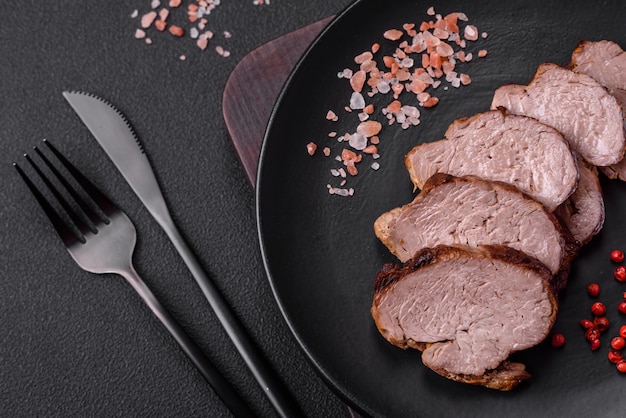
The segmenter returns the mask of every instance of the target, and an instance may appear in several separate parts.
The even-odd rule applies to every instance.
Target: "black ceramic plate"
[[[324,377],[347,400],[366,415],[391,417],[436,416],[526,417],[531,416],[624,416],[626,399],[623,395],[626,379],[607,360],[609,342],[626,318],[615,310],[626,287],[613,279],[609,250],[626,246],[626,183],[603,180],[607,213],[604,230],[585,248],[573,267],[569,287],[561,297],[560,313],[554,329],[567,335],[567,344],[556,350],[547,342],[514,357],[527,364],[533,380],[507,393],[451,382],[423,367],[417,350],[404,351],[387,343],[378,333],[370,315],[374,277],[383,264],[394,259],[376,239],[371,225],[379,214],[413,199],[413,190],[402,161],[404,154],[418,143],[442,138],[446,128],[454,119],[488,110],[493,90],[504,83],[528,83],[538,65],[547,61],[565,65],[580,39],[596,40],[611,39],[626,47],[626,4],[621,0],[591,1],[502,0],[474,1],[361,0],[349,7],[326,29],[307,52],[288,81],[273,112],[264,143],[258,177],[258,220],[262,249],[269,278],[282,312],[301,346]],[[403,131],[399,125],[385,126],[381,135],[379,171],[369,169],[370,162],[361,164],[359,175],[347,183],[356,190],[352,197],[330,196],[325,184],[338,182],[328,171],[338,164],[320,152],[328,143],[335,155],[342,145],[326,135],[331,131],[354,132],[356,114],[348,115],[342,110],[350,98],[350,86],[336,74],[346,67],[354,68],[353,57],[380,41],[383,53],[391,54],[396,43],[382,40],[383,31],[427,19],[426,9],[431,6],[444,15],[455,10],[466,13],[470,22],[489,34],[467,50],[488,49],[489,55],[464,67],[474,81],[468,86],[446,91],[437,107],[423,112],[420,125]],[[612,328],[602,337],[602,348],[592,353],[578,324],[581,319],[590,317],[589,308],[593,300],[585,293],[586,285],[594,280],[602,285],[600,300],[607,305]],[[321,147],[313,158],[306,153],[306,144],[312,140]],[[339,122],[326,121],[327,110],[337,111]],[[373,103],[387,105],[389,97],[377,96]]]

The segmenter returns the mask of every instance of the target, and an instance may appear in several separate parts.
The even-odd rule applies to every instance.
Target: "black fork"
[[[137,273],[131,260],[136,241],[136,230],[130,219],[101,192],[48,141],[44,139],[44,144],[75,180],[91,200],[90,205],[39,148],[35,147],[36,153],[54,175],[75,204],[71,204],[29,155],[24,156],[65,212],[71,223],[66,221],[40,191],[16,162],[14,166],[50,220],[72,257],[80,267],[87,271],[98,274],[113,273],[123,276],[135,290],[174,338],[205,379],[236,417],[253,417],[254,415],[233,387],[222,375],[181,327],[159,302]]]

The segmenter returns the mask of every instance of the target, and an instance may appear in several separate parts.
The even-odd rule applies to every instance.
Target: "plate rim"
[[[336,383],[328,371],[319,362],[308,348],[289,316],[275,284],[266,252],[264,235],[262,230],[261,209],[260,204],[262,188],[262,173],[265,163],[265,156],[267,152],[269,134],[279,108],[295,76],[311,53],[326,35],[330,31],[353,9],[367,0],[355,0],[340,11],[320,32],[306,49],[290,73],[283,85],[272,108],[264,133],[256,172],[255,191],[255,212],[260,251],[264,268],[272,293],[284,320],[296,340],[300,350],[304,352],[307,359],[313,366],[315,371],[326,383],[335,394],[360,413],[369,416],[374,416],[373,412],[362,403],[351,396],[346,389]]]

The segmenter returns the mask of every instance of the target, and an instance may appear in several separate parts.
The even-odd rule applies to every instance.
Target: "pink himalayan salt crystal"
[[[363,109],[365,106],[365,102],[364,98],[361,93],[357,92],[353,92],[352,96],[351,96],[349,108],[354,110]]]
[[[356,71],[350,79],[350,84],[353,90],[360,93],[366,80],[366,75],[365,71],[361,70],[357,71],[357,73]]]
[[[465,39],[472,41],[476,41],[478,39],[479,33],[477,28],[473,25],[467,25],[464,30],[464,35]]]
[[[386,39],[393,40],[397,40],[401,38],[403,34],[403,32],[399,30],[395,29],[392,29],[388,30],[383,33],[383,37]]]
[[[357,127],[356,132],[368,138],[378,134],[382,130],[382,125],[379,121],[370,120],[360,123]]]
[[[327,114],[326,115],[326,119],[332,121],[336,121],[338,120],[338,116],[332,110],[328,110]]]
[[[349,142],[350,146],[355,149],[358,150],[363,150],[367,145],[367,138],[363,135],[359,133],[355,133],[351,135],[350,134]]]
[[[355,57],[354,60],[356,64],[362,64],[366,62],[370,61],[373,59],[373,55],[370,51],[366,51]]]
[[[200,48],[202,50],[206,49],[208,45],[208,40],[204,37],[197,39],[196,43],[199,49]]]
[[[158,14],[154,11],[152,11],[142,16],[141,21],[141,27],[145,29],[150,27],[156,18]]]

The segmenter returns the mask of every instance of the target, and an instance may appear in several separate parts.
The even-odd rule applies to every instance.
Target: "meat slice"
[[[595,42],[581,41],[575,50],[573,51],[570,63],[570,67],[573,71],[585,74],[593,78],[606,88],[617,99],[621,106],[625,116],[626,114],[626,53],[617,43],[606,40]],[[618,178],[626,182],[626,162],[623,158],[622,161],[612,166],[599,168],[610,178]]]
[[[529,116],[555,128],[560,131],[575,151],[591,164],[598,166],[606,166],[615,164],[622,160],[626,144],[623,129],[623,119],[620,104],[606,89],[590,76],[578,73],[551,63],[541,64],[534,77],[528,86],[514,85],[505,85],[496,90],[491,105],[492,109],[503,107],[512,113]]]
[[[572,54],[570,64],[570,68],[575,72],[585,74],[593,78],[603,86],[608,89],[611,94],[615,96],[624,109],[626,105],[626,53],[617,43],[606,40],[596,42],[586,41],[580,42]]]
[[[405,156],[405,163],[412,181],[416,187],[421,189],[428,178],[439,171],[456,176],[474,175],[484,179],[509,183],[545,205],[551,211],[563,202],[575,189],[578,176],[577,164],[568,144],[560,133],[553,128],[528,117],[508,114],[502,110],[493,110],[470,117],[456,120],[449,126],[445,134],[447,139],[418,145]]]
[[[441,246],[430,249],[423,249],[410,261],[401,266],[386,265],[377,276],[371,313],[382,336],[391,343],[402,348],[415,348],[422,351],[422,363],[441,375],[454,380],[508,391],[530,377],[523,364],[506,361],[511,353],[529,348],[544,340],[553,326],[558,311],[556,297],[549,284],[550,271],[537,260],[511,248],[499,246],[484,246],[479,248]]]
[[[579,182],[576,191],[560,206],[553,212],[560,217],[568,228],[574,239],[578,241],[581,245],[587,244],[602,228],[605,218],[605,209],[602,191],[598,177],[597,167],[589,166],[582,161],[579,161]]]
[[[412,258],[420,249],[442,245],[467,245],[473,247],[489,244],[506,245],[536,258],[547,266],[553,275],[562,270],[568,271],[572,256],[573,238],[567,229],[563,227],[557,218],[545,209],[543,205],[508,184],[483,180],[474,176],[458,177],[437,173],[428,180],[421,191],[411,203],[384,213],[374,222],[374,229],[377,236],[400,261],[405,262]],[[565,285],[564,281],[557,286],[559,292]]]

